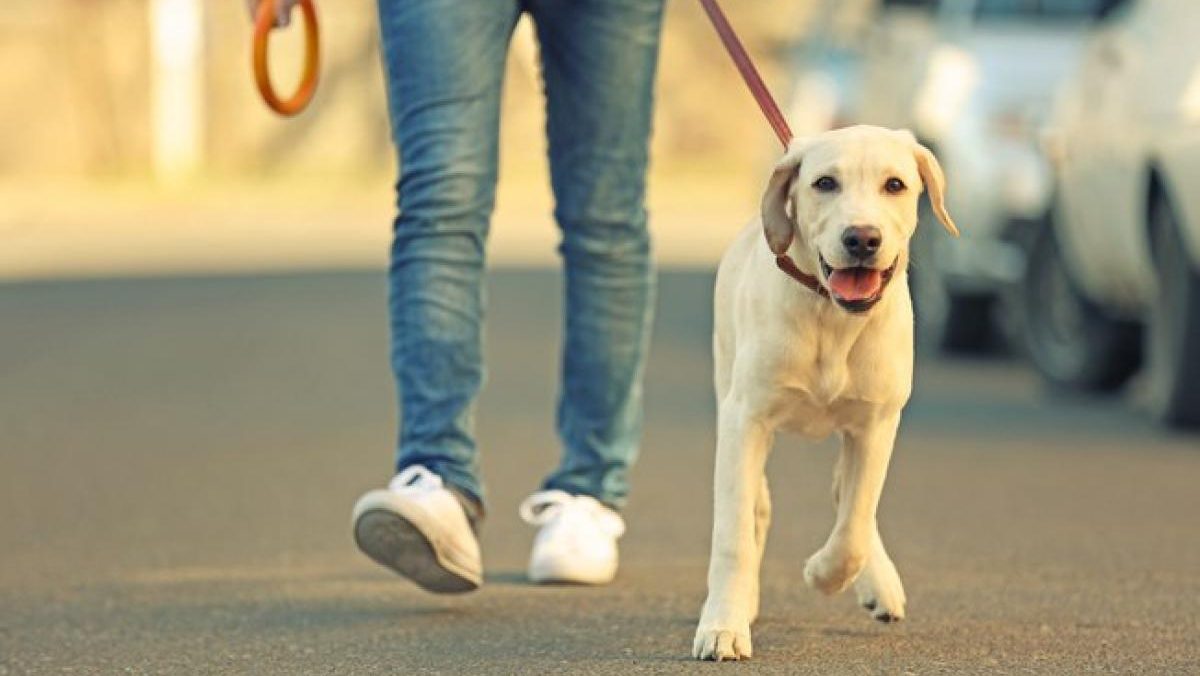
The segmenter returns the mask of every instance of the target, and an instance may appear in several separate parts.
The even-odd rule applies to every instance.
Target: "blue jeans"
[[[520,14],[528,11],[537,26],[545,85],[551,174],[565,270],[565,334],[556,427],[564,450],[559,467],[545,480],[544,487],[592,496],[618,508],[627,500],[628,471],[637,454],[642,422],[642,376],[652,314],[654,283],[644,197],[654,78],[664,0],[379,0],[391,124],[401,166],[390,270],[391,357],[401,403],[397,469],[420,463],[474,499],[482,500],[472,413],[484,376],[480,353],[485,249],[497,178],[499,113],[503,74],[510,37]]]

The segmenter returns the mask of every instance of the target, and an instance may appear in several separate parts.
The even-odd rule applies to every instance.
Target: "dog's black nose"
[[[846,251],[852,256],[861,260],[869,258],[877,252],[882,242],[882,234],[877,226],[851,226],[844,230],[841,239]]]

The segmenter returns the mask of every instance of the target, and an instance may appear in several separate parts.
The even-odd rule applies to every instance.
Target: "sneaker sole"
[[[454,594],[470,592],[479,588],[481,581],[471,576],[455,571],[441,560],[432,542],[417,527],[397,513],[381,509],[371,509],[361,514],[356,521],[354,531],[356,545],[371,559],[409,579],[427,591],[444,594]]]
[[[615,571],[611,572],[598,573],[593,571],[569,571],[547,567],[531,567],[527,570],[527,576],[532,583],[536,584],[558,586],[602,586],[612,583],[615,578]]]

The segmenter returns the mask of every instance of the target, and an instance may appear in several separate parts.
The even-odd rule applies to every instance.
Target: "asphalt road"
[[[699,665],[687,656],[704,591],[714,438],[708,348],[710,276],[664,273],[647,390],[647,428],[618,581],[600,589],[529,587],[521,575],[532,534],[514,512],[557,457],[552,423],[559,318],[557,277],[549,273],[505,272],[492,277],[488,348],[490,380],[477,417],[491,505],[482,540],[488,576],[484,590],[464,598],[431,597],[372,564],[353,549],[348,521],[354,499],[389,478],[395,412],[387,360],[383,276],[357,273],[236,278],[44,283],[0,286],[0,673],[692,673],[702,671],[804,673],[1200,673],[1200,438],[1167,435],[1121,404],[1045,395],[1025,368],[1009,361],[922,362],[881,508],[882,530],[908,587],[909,619],[897,626],[876,625],[845,595],[828,599],[805,588],[800,575],[804,558],[821,544],[831,525],[830,448],[783,440],[770,463],[777,514],[765,565],[763,616],[755,629],[755,659],[747,664]]]

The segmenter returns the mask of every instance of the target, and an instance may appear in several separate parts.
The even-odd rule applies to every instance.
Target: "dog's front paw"
[[[860,605],[868,611],[875,620],[885,623],[897,622],[905,618],[906,595],[901,580],[892,561],[884,555],[872,557],[854,584]]]
[[[841,592],[858,576],[863,569],[867,559],[865,555],[853,553],[839,547],[830,547],[828,544],[807,560],[804,570],[804,579],[809,586],[829,595]]]
[[[693,646],[693,656],[699,660],[723,661],[734,661],[751,658],[752,653],[750,631],[748,625],[737,628],[706,628],[702,624],[696,633]]]

